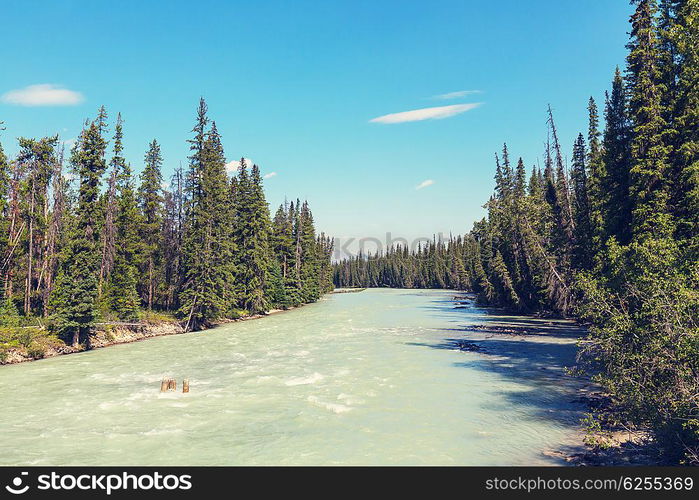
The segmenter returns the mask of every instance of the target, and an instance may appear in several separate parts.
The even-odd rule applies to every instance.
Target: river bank
[[[648,434],[642,430],[627,428],[622,425],[609,423],[590,428],[584,419],[585,414],[602,411],[608,412],[613,408],[607,394],[589,378],[569,369],[575,365],[566,365],[562,360],[572,358],[564,351],[570,351],[586,334],[585,327],[570,320],[538,315],[527,316],[509,315],[493,307],[484,322],[467,325],[461,328],[465,338],[454,341],[454,346],[462,351],[476,352],[492,361],[494,369],[514,370],[520,362],[526,363],[525,369],[533,374],[539,372],[542,378],[553,380],[571,390],[570,402],[582,405],[582,410],[569,415],[565,409],[559,409],[559,418],[566,420],[577,428],[575,439],[567,445],[547,450],[544,453],[569,465],[579,466],[658,465]],[[472,307],[473,297],[466,295],[453,297],[454,309]]]
[[[0,359],[0,366],[34,361],[118,345],[137,342],[157,337],[190,333],[185,330],[182,322],[161,320],[157,322],[119,323],[99,323],[90,336],[90,349],[83,344],[75,346],[69,345],[54,336],[48,334],[44,328],[36,328],[38,335],[23,345],[11,347],[3,349]],[[217,321],[207,329],[226,324],[263,318],[272,315],[291,310],[297,307],[285,309],[273,309],[264,314],[248,315],[233,319],[224,318]]]

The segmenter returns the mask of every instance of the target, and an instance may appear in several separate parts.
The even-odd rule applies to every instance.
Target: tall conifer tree
[[[89,346],[89,334],[95,323],[99,265],[100,261],[98,223],[99,211],[98,202],[101,177],[107,165],[104,158],[106,143],[102,136],[104,114],[103,107],[97,119],[89,123],[83,131],[72,152],[71,162],[80,182],[75,219],[61,266],[53,299],[54,322],[62,338],[74,345],[80,342],[86,342]]]

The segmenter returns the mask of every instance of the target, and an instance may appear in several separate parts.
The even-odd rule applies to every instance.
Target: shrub
[[[17,340],[22,347],[28,348],[33,340],[33,336],[30,329],[26,328],[18,331],[16,335]]]
[[[649,240],[624,247],[610,245],[608,252],[607,273],[602,279],[581,276],[578,284],[587,302],[582,311],[583,317],[592,323],[588,340],[582,347],[581,359],[597,381],[610,393],[622,417],[636,427],[650,430],[665,460],[674,463],[699,463],[699,376],[699,293],[699,263],[684,264],[680,251],[672,241]]]
[[[44,357],[46,352],[46,347],[38,342],[32,342],[27,349],[27,353],[31,358],[36,359],[40,359]]]
[[[172,314],[160,311],[147,310],[143,310],[140,314],[140,320],[147,324],[156,325],[164,323],[174,323],[178,321]]]

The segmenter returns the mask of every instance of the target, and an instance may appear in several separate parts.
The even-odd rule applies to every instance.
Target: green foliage
[[[18,329],[36,315],[44,317],[50,330],[68,343],[88,345],[97,321],[175,322],[174,311],[190,330],[202,328],[219,319],[266,312],[272,307],[287,308],[318,299],[321,294],[331,290],[330,239],[316,235],[308,203],[282,210],[283,224],[271,223],[259,167],[245,165],[229,180],[225,155],[216,124],[208,120],[206,103],[201,99],[190,145],[191,151],[188,173],[176,168],[169,190],[163,187],[161,148],[155,139],[149,143],[137,190],[131,168],[123,154],[123,119],[117,114],[106,190],[101,187],[106,168],[107,112],[102,106],[94,120],[86,122],[70,153],[71,177],[62,175],[64,153],[57,136],[38,139],[20,138],[17,159],[9,162],[0,144],[0,252],[3,256],[3,298],[0,302],[0,327],[15,332],[1,345],[28,349],[36,339],[26,330]]]
[[[61,261],[55,289],[51,299],[53,314],[52,325],[63,339],[72,344],[83,342],[89,343],[89,333],[93,327],[96,314],[96,303],[98,292],[98,278],[100,255],[98,247],[99,237],[98,227],[99,211],[98,201],[101,176],[106,168],[104,157],[106,143],[102,136],[104,125],[104,112],[101,108],[98,118],[87,125],[81,134],[72,151],[71,162],[80,180],[80,184],[75,219],[69,230],[67,246]]]
[[[5,298],[1,304],[0,302],[0,326],[7,327],[11,327],[18,326],[22,323],[22,319],[19,314],[18,308],[13,300],[9,298]]]
[[[140,321],[146,324],[156,325],[166,323],[172,323],[177,321],[176,317],[173,313],[167,312],[149,310],[145,310],[140,313]]]
[[[585,436],[582,442],[595,449],[610,449],[613,445],[612,438],[612,434],[608,427],[609,426],[603,426],[599,415],[593,414],[588,414],[580,421],[585,431]]]
[[[603,220],[605,228],[605,238],[615,237],[618,242],[625,244],[630,240],[631,208],[631,202],[629,194],[630,172],[630,127],[627,106],[627,91],[620,71],[617,67],[612,84],[612,92],[608,94],[605,109],[605,125],[602,153],[603,168],[598,171],[605,176],[601,179],[602,189],[598,194],[600,198],[599,203],[604,206]]]
[[[180,299],[179,315],[186,321],[186,329],[197,329],[224,315],[234,301],[234,262],[235,242],[231,235],[231,226],[233,219],[233,208],[225,168],[225,157],[215,122],[207,133],[206,128],[208,124],[207,107],[202,98],[197,113],[197,121],[193,130],[195,137],[191,141],[190,169],[187,181],[186,221],[183,238],[183,256],[184,278]]]
[[[332,284],[342,288],[369,287],[417,288],[450,288],[470,290],[472,277],[477,273],[472,267],[480,263],[479,259],[472,260],[477,243],[470,238],[457,237],[445,242],[435,240],[411,252],[407,245],[399,244],[389,247],[383,255],[379,253],[369,254],[360,253],[357,257],[348,258],[332,266],[332,283],[327,281],[323,270],[326,259],[333,251],[332,244],[329,239],[320,237],[317,246],[323,256],[321,260],[321,282],[320,287],[324,292],[329,291]]]
[[[133,321],[138,320],[140,308],[139,306],[140,302],[136,288],[137,280],[135,275],[136,269],[131,265],[124,258],[120,258],[116,260],[113,272],[111,274],[110,280],[105,291],[106,301],[111,311],[114,311],[118,319],[122,321]]]
[[[660,52],[657,23],[655,19],[657,9],[655,0],[638,0],[636,12],[631,17],[631,40],[629,45],[627,80],[629,88],[629,115],[633,129],[630,146],[631,150],[629,186],[629,196],[633,205],[631,229],[635,236],[653,235],[655,237],[665,237],[672,234],[672,220],[668,209],[669,193],[669,157],[671,149],[666,138],[674,133],[664,117],[665,111],[662,106],[662,95],[668,90],[662,81],[660,73]]]
[[[121,155],[123,134],[121,116],[119,115],[117,121],[114,139],[114,155],[111,163],[115,172],[117,205],[115,225],[115,244],[113,269],[109,276],[108,282],[104,294],[104,301],[111,310],[115,312],[117,319],[124,321],[133,321],[139,318],[140,301],[137,289],[137,265],[142,259],[142,221],[134,192],[132,175],[130,167]]]
[[[578,284],[585,300],[580,304],[581,316],[592,323],[590,338],[582,352],[585,363],[593,370],[599,370],[597,378],[613,395],[619,410],[630,422],[653,429],[656,438],[670,460],[680,460],[685,451],[696,451],[699,438],[696,422],[699,388],[699,269],[698,263],[687,263],[674,240],[644,239],[622,247],[612,241],[608,250],[609,265],[605,274],[600,276],[581,276]]]
[[[240,307],[254,314],[264,312],[270,309],[268,275],[271,256],[269,245],[270,237],[270,224],[268,207],[264,194],[259,169],[255,164],[249,173],[245,161],[242,157],[233,194],[233,203],[235,218],[233,238],[237,246],[236,260],[237,302]]]
[[[54,337],[51,333],[40,327],[24,326],[26,327],[4,327],[0,328],[0,363],[6,362],[8,355],[8,351],[12,349],[33,359],[40,359],[44,356],[48,347],[63,344]]]
[[[38,342],[33,342],[27,346],[27,355],[34,359],[40,359],[44,357],[46,352],[45,346]]]
[[[28,348],[32,342],[33,337],[31,332],[27,329],[20,329],[15,336],[16,339],[20,346]]]
[[[141,295],[149,310],[153,307],[158,279],[157,269],[160,265],[161,256],[160,252],[162,248],[160,244],[162,224],[162,176],[161,172],[162,160],[159,143],[154,139],[150,144],[145,157],[145,167],[141,175],[141,183],[138,194],[141,211],[141,223],[139,229],[139,235],[142,243],[141,252],[142,265],[140,274],[142,278],[140,283]]]

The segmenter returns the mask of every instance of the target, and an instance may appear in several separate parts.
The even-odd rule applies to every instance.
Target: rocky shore
[[[175,321],[164,321],[156,323],[106,323],[98,324],[90,337],[90,349],[102,348],[114,345],[136,342],[154,337],[187,333],[182,323]],[[31,347],[11,347],[3,352],[3,356],[0,360],[0,365],[15,364],[81,352],[88,350],[84,344],[74,346],[68,345],[55,337],[45,336],[37,342],[33,342]],[[249,315],[234,319],[223,318],[211,326],[212,328],[221,324],[258,319],[294,309],[274,309],[264,314]],[[36,344],[40,349],[33,348]]]
[[[185,332],[184,327],[175,321],[166,323],[152,324],[140,323],[99,325],[90,338],[90,349],[107,347],[113,345],[134,342],[157,336],[180,334]],[[80,352],[87,350],[84,344],[74,346],[68,345],[55,338],[42,339],[41,345],[42,349],[38,351],[21,347],[14,347],[7,350],[3,360],[0,360],[0,364],[13,364]]]

